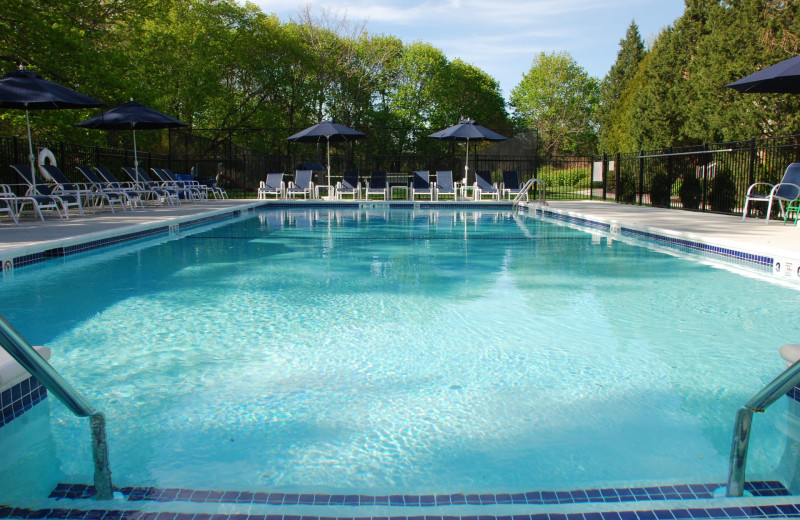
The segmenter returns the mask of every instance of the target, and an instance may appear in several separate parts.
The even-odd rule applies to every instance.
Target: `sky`
[[[458,58],[480,68],[498,81],[506,99],[530,68],[534,58],[539,52],[567,51],[589,75],[602,79],[615,61],[619,46],[631,21],[635,21],[647,45],[662,29],[672,24],[684,11],[684,0],[386,0],[255,0],[264,13],[274,13],[283,23],[297,18],[301,6],[310,5],[313,13],[319,17],[323,9],[357,23],[366,22],[366,30],[372,34],[392,34],[407,43],[418,41],[427,42],[442,50],[450,60]]]

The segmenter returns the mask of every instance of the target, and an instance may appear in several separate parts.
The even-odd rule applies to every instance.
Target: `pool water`
[[[724,482],[735,410],[783,369],[777,348],[798,340],[800,325],[780,310],[796,306],[798,291],[529,216],[487,210],[324,209],[271,209],[177,239],[166,239],[15,272],[0,285],[0,313],[31,342],[52,348],[52,364],[107,417],[111,467],[115,485],[308,492],[375,493],[511,492],[657,483]],[[53,396],[0,433],[0,504],[18,498],[46,497],[58,482],[92,482],[88,420],[74,417]],[[785,404],[780,402],[755,420],[747,471],[747,479],[782,479],[779,468],[787,446]]]

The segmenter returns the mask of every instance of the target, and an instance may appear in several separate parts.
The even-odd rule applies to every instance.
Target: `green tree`
[[[513,108],[519,125],[525,128],[538,130],[542,151],[547,154],[564,153],[587,154],[596,151],[595,112],[598,101],[598,81],[590,76],[575,61],[569,53],[563,52],[546,53],[542,52],[534,60],[531,68],[523,77],[522,81],[512,90],[510,104]]]
[[[644,44],[635,21],[632,21],[626,32],[625,38],[620,41],[620,48],[615,62],[599,86],[599,104],[597,109],[596,118],[599,126],[598,133],[599,148],[606,150],[615,151],[617,150],[608,146],[613,142],[609,136],[613,130],[612,115],[618,101],[625,91],[638,70],[640,63],[645,55]]]

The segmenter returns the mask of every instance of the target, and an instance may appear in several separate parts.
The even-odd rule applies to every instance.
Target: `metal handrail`
[[[512,207],[518,206],[523,196],[525,196],[533,185],[534,183],[542,185],[538,191],[539,195],[537,202],[543,205],[547,205],[545,198],[546,185],[544,181],[540,179],[536,178],[532,178],[525,182],[521,189],[512,202]]]
[[[0,344],[18,363],[61,401],[73,413],[80,417],[90,417],[90,422],[92,437],[92,450],[95,469],[94,468],[95,500],[109,500],[113,498],[111,476],[109,467],[104,415],[95,409],[45,360],[35,350],[4,318],[0,317]]]
[[[753,412],[763,412],[773,403],[800,383],[800,363],[794,363],[756,394],[741,408],[737,412],[731,449],[726,497],[742,497],[744,490],[745,470]]]

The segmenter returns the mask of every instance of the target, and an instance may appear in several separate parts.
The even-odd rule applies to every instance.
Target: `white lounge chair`
[[[441,195],[448,195],[453,197],[453,200],[457,200],[457,189],[453,181],[453,175],[451,170],[446,171],[436,171],[436,179],[435,196],[437,201]]]
[[[257,196],[258,199],[267,199],[267,195],[273,194],[277,198],[283,198],[284,195],[285,185],[283,181],[283,172],[279,173],[268,173],[265,181],[260,181]]]
[[[495,200],[499,200],[500,192],[496,183],[492,183],[491,178],[491,172],[487,171],[476,171],[476,181],[474,185],[475,200],[480,201],[484,195],[488,195]]]
[[[335,197],[340,200],[349,195],[355,200],[361,200],[361,183],[359,179],[359,172],[356,170],[346,170],[341,181],[336,184],[335,193]]]
[[[415,200],[416,195],[427,195],[430,201],[435,200],[434,189],[434,185],[432,185],[429,179],[429,171],[414,171],[410,191],[410,199]]]
[[[387,182],[387,175],[386,171],[373,171],[369,180],[366,185],[365,194],[365,199],[369,200],[370,194],[382,195],[385,201],[389,199],[389,188]]]
[[[295,175],[295,180],[289,182],[289,184],[285,191],[286,198],[290,197],[294,198],[300,195],[302,195],[304,199],[313,197],[314,184],[312,180],[313,170],[296,170]]]

